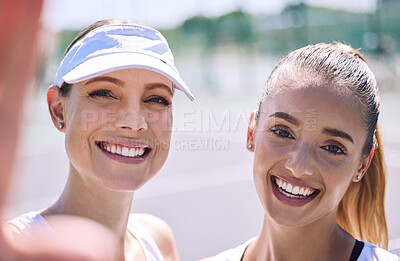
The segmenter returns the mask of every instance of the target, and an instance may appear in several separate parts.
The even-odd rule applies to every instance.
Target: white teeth
[[[129,156],[129,148],[125,147],[123,147],[122,150],[122,155],[125,156]]]
[[[129,156],[132,157],[136,156],[137,155],[136,150],[135,148],[131,148],[130,150],[129,148]]]
[[[290,193],[292,193],[292,188],[293,188],[292,184],[289,183],[286,187],[286,189],[285,190]]]
[[[314,193],[315,190],[314,189],[296,186],[294,186],[291,184],[279,178],[275,177],[275,183],[277,184],[281,191],[285,192],[284,194],[290,197],[300,198],[309,196]]]
[[[145,150],[144,148],[140,148],[138,153],[140,157],[141,156],[144,154]]]
[[[143,155],[145,152],[145,148],[131,148],[115,145],[109,145],[107,146],[102,146],[103,148],[104,149],[111,153],[116,154],[122,155],[128,157],[134,157],[143,156]]]

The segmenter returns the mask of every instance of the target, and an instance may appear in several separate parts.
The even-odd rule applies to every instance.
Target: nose
[[[142,132],[146,130],[148,126],[145,118],[143,114],[143,110],[138,106],[127,106],[119,110],[118,115],[117,121],[116,121],[115,125],[118,130],[127,131],[133,131]]]
[[[291,151],[288,156],[285,163],[285,167],[290,170],[293,175],[298,178],[304,175],[313,175],[315,172],[315,165],[314,152],[310,144],[304,143],[298,146]]]

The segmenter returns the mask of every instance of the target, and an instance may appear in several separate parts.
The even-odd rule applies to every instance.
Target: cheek
[[[88,155],[84,153],[81,153],[90,150],[90,144],[89,137],[90,135],[96,127],[96,125],[99,121],[98,118],[98,114],[96,111],[78,108],[70,113],[66,123],[65,144],[66,150],[70,158],[74,158],[79,154],[78,159],[84,155]]]
[[[84,132],[92,130],[97,128],[101,125],[107,122],[111,123],[116,121],[117,117],[118,117],[117,110],[113,108],[104,108],[100,106],[92,106],[81,104],[82,106],[77,105],[69,115],[70,121],[74,128],[79,129]]]
[[[103,131],[116,131],[116,121],[120,120],[125,123],[130,122],[133,118],[131,114],[120,115],[117,109],[112,106],[109,106],[106,108],[99,106],[95,107],[85,108],[80,111],[80,118],[82,130],[88,130],[86,131],[94,130],[101,127]]]
[[[266,133],[258,133],[262,134],[255,138],[255,144],[253,172],[255,185],[259,194],[264,192],[269,183],[268,176],[269,173],[274,166],[282,160],[284,159],[285,155],[287,155],[287,148],[275,144],[269,140]]]
[[[348,160],[338,161],[334,161],[325,159],[321,159],[317,161],[318,165],[318,172],[321,173],[321,177],[323,180],[324,188],[326,196],[325,198],[333,203],[331,204],[334,206],[338,205],[338,204],[347,190],[351,182],[355,169],[355,165]]]
[[[172,114],[172,110],[170,109],[167,109],[163,110],[150,110],[146,111],[145,115],[145,119],[148,125],[152,127],[152,129],[156,131],[158,133],[169,133],[170,135],[172,128],[172,120],[173,122]]]
[[[283,145],[276,142],[273,142],[271,138],[271,134],[267,133],[261,133],[255,138],[255,142],[254,161],[255,163],[254,167],[257,168],[264,169],[264,172],[268,170],[264,168],[269,168],[275,163],[280,160],[284,160],[290,151],[291,147],[291,144],[287,144]]]
[[[156,144],[162,145],[158,147],[160,150],[167,151],[166,153],[168,153],[170,142],[172,130],[172,120],[173,122],[172,111],[169,109],[161,111],[152,111],[146,114],[146,121],[150,130],[154,136]]]
[[[115,110],[106,110],[103,108],[92,106],[82,102],[76,102],[73,107],[70,106],[67,114],[66,115],[66,121],[65,144],[67,153],[71,161],[84,162],[88,160],[88,154],[94,145],[94,140],[90,139],[93,133],[100,128],[104,128],[106,123],[110,122],[110,131],[112,131],[114,126],[111,122],[113,121],[111,116]]]

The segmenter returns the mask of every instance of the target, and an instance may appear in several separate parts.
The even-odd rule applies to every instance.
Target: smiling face
[[[127,69],[112,72],[73,85],[70,94],[66,97],[60,98],[63,109],[66,151],[70,160],[72,169],[84,179],[92,180],[105,187],[114,190],[133,191],[139,188],[156,174],[164,163],[168,155],[172,123],[172,98],[173,94],[172,81],[165,77],[152,71],[141,69]]]
[[[340,201],[352,181],[356,181],[355,176],[363,171],[368,165],[362,154],[362,149],[366,139],[366,133],[362,126],[362,112],[357,106],[357,102],[349,91],[343,88],[343,92],[339,94],[336,89],[330,86],[296,87],[295,83],[289,83],[273,94],[269,95],[262,106],[260,117],[256,126],[250,124],[248,136],[249,143],[254,151],[254,181],[258,195],[268,218],[281,225],[292,227],[307,225],[326,215],[330,215],[334,218]]]

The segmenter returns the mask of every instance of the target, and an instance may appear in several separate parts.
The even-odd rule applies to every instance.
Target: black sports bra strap
[[[241,257],[240,261],[243,261],[244,256],[247,249],[249,245],[247,245]]]
[[[350,259],[349,261],[357,261],[357,260],[359,257],[362,251],[364,246],[364,242],[356,240],[354,247],[351,254]]]

